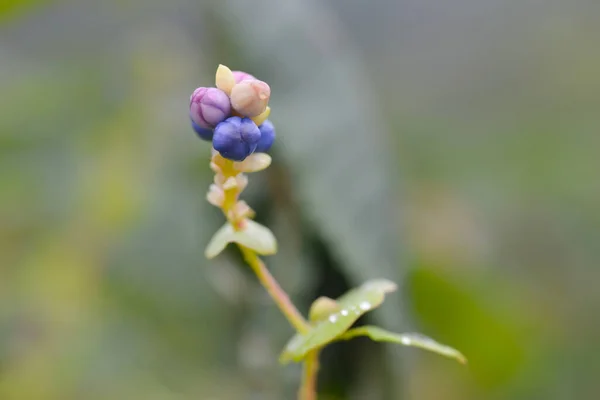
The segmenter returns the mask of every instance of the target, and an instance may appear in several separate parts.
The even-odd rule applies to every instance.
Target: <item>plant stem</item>
[[[267,291],[289,322],[299,334],[306,334],[310,329],[310,325],[294,305],[287,294],[280,286],[268,270],[255,251],[238,244],[240,250],[245,260],[252,269],[262,285]],[[316,389],[316,382],[318,366],[318,349],[309,353],[305,361],[302,383],[299,393],[299,400],[316,400],[317,396]],[[224,189],[223,193],[224,197],[221,205],[221,209],[231,225],[237,230],[243,228],[243,222],[229,214],[237,202],[241,190],[234,186],[230,189]],[[216,182],[220,181],[224,182],[229,178],[234,178],[241,173],[235,167],[234,163],[215,154],[211,161],[217,166],[213,169],[217,174]]]
[[[298,398],[300,400],[317,400],[317,390],[316,385],[319,366],[318,355],[319,357],[319,350],[313,350],[307,354],[304,362],[303,369],[302,384],[299,391]]]
[[[270,273],[262,261],[253,250],[240,245],[238,245],[242,253],[245,260],[250,266],[263,286],[278,306],[295,330],[302,334],[307,332],[310,328],[308,323],[290,300],[286,292],[282,289],[274,278]]]
[[[295,330],[301,334],[308,332],[310,328],[309,324],[296,308],[285,291],[279,285],[270,273],[262,261],[254,251],[241,245],[238,245],[245,260],[253,270],[256,276],[278,306]],[[309,352],[304,362],[302,383],[298,395],[298,400],[317,400],[317,395],[316,386],[318,367],[318,350],[314,350]]]

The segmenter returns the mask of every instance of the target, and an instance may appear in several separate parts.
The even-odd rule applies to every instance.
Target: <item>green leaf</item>
[[[289,341],[280,357],[280,362],[285,364],[292,360],[297,362],[302,360],[309,351],[320,347],[334,340],[347,331],[360,316],[382,304],[386,293],[396,290],[396,284],[388,280],[381,279],[366,282],[357,288],[351,290],[336,300],[340,308],[336,312],[332,313],[325,319],[316,323],[312,329],[307,333],[303,335],[297,334]]]
[[[230,223],[227,223],[216,232],[210,241],[205,251],[205,256],[209,259],[213,258],[222,252],[229,243],[237,243],[253,250],[260,255],[271,255],[276,253],[277,249],[277,243],[275,238],[271,231],[266,227],[252,220],[247,220],[245,228],[240,231],[236,231]]]
[[[333,313],[339,311],[340,307],[338,303],[334,300],[325,296],[321,296],[314,301],[311,306],[309,312],[309,320],[313,322],[320,321],[327,318]]]
[[[426,336],[416,333],[409,333],[399,334],[374,326],[364,326],[348,330],[337,339],[342,340],[349,340],[358,336],[366,336],[375,341],[396,343],[401,345],[417,347],[423,349],[454,359],[464,364],[467,360],[462,353],[455,349],[446,345],[441,344]]]
[[[407,289],[408,297],[415,310],[418,324],[432,334],[454,344],[469,355],[470,362],[478,367],[473,369],[473,379],[485,387],[499,387],[515,377],[526,358],[528,344],[519,333],[527,323],[520,319],[526,315],[519,314],[519,310],[511,307],[506,308],[511,296],[518,296],[519,292],[508,294],[514,287],[509,283],[497,278],[501,275],[490,275],[491,279],[477,280],[466,280],[461,274],[441,266],[421,265],[409,274],[407,280]],[[449,323],[447,315],[452,315],[452,320],[456,323]],[[485,338],[485,340],[472,340],[473,337]]]

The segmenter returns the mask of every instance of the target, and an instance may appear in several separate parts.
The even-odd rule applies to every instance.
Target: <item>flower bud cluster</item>
[[[270,113],[268,105],[270,97],[270,88],[268,84],[257,79],[248,73],[240,71],[232,71],[224,65],[220,65],[216,74],[216,87],[198,87],[190,97],[190,115],[192,127],[201,139],[208,141],[212,141],[213,147],[223,158],[234,161],[242,161],[255,152],[267,152],[271,147],[275,138],[275,131],[272,123],[267,119]]]
[[[248,183],[248,179],[245,173],[249,173],[259,171],[268,167],[271,162],[270,156],[266,154],[256,153],[249,156],[243,161],[235,163],[217,151],[213,150],[210,166],[215,173],[214,181],[211,185],[207,194],[207,198],[208,202],[222,210],[230,223],[237,229],[242,229],[247,219],[254,217],[254,212],[245,201],[239,200],[239,196],[246,187]]]

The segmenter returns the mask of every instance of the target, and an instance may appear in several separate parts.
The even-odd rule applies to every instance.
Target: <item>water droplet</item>
[[[370,309],[371,308],[371,304],[368,302],[364,301],[362,302],[361,302],[359,306],[361,310],[366,311]]]
[[[336,314],[333,314],[328,317],[330,318],[328,318],[331,323],[335,323],[337,321],[337,317]]]
[[[411,340],[410,338],[406,337],[402,337],[403,338],[401,340],[402,344],[406,345],[410,345],[412,341]]]
[[[340,312],[342,316],[347,316],[349,314],[348,310],[344,309],[343,308]]]
[[[361,310],[354,306],[350,306],[348,309],[349,313],[353,313],[357,315],[359,315],[363,312]]]

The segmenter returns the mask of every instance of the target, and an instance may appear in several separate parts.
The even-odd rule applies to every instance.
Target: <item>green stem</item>
[[[251,267],[261,284],[267,291],[289,322],[299,334],[305,334],[310,331],[310,325],[294,305],[287,294],[280,286],[268,270],[263,262],[253,250],[238,244],[238,246],[247,264]],[[310,353],[305,362],[302,384],[299,393],[299,400],[316,400],[316,378],[318,367],[318,353],[315,351]],[[230,217],[229,212],[236,204],[240,192],[237,187],[224,191],[224,200],[221,208],[225,216],[235,229],[241,229],[242,224]],[[213,162],[219,165],[224,178],[234,177],[240,172],[235,170],[233,162],[217,157],[213,157]]]
[[[252,269],[263,286],[278,306],[284,315],[297,332],[304,334],[310,330],[310,325],[300,313],[291,301],[286,292],[282,289],[274,278],[270,273],[262,261],[254,251],[241,245],[238,245],[245,260]],[[302,383],[298,395],[298,400],[316,400],[317,396],[316,385],[318,368],[318,350],[310,351],[304,361]]]
[[[282,289],[261,260],[254,251],[243,246],[239,245],[239,247],[245,260],[252,269],[263,286],[278,306],[295,330],[302,334],[308,332],[310,326],[291,301],[286,292]]]
[[[298,396],[298,400],[317,400],[317,389],[316,385],[319,366],[318,356],[319,358],[319,350],[313,350],[307,354],[303,367],[302,385],[301,385]]]

